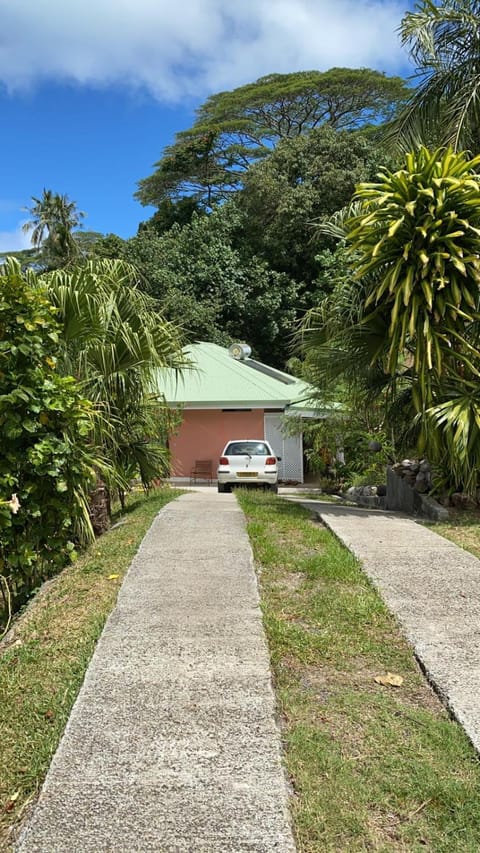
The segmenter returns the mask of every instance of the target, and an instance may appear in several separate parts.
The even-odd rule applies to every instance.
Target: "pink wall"
[[[183,422],[177,434],[170,439],[169,444],[172,455],[172,476],[188,477],[196,460],[211,459],[214,476],[220,455],[227,442],[232,439],[251,438],[264,438],[264,413],[263,409],[249,411],[224,412],[220,410],[185,410],[183,414]]]

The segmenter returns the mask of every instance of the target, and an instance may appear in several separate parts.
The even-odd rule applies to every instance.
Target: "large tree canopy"
[[[313,130],[307,135],[281,141],[273,152],[263,161],[252,166],[245,177],[243,190],[236,194],[234,202],[243,215],[242,242],[246,250],[264,258],[273,269],[287,274],[310,289],[311,282],[318,276],[319,265],[316,258],[319,252],[332,243],[323,239],[314,226],[321,217],[328,217],[349,203],[358,183],[374,178],[381,155],[365,134],[339,131],[324,126]]]
[[[194,215],[190,223],[182,227],[177,224],[160,236],[153,227],[141,229],[135,238],[122,242],[110,235],[95,247],[99,254],[120,254],[139,270],[143,278],[143,286],[157,301],[158,308],[164,318],[182,326],[188,340],[208,340],[225,346],[236,340],[247,340],[258,356],[282,367],[288,357],[291,337],[297,315],[298,292],[296,284],[286,275],[270,269],[267,263],[254,255],[244,255],[236,245],[235,233],[241,230],[241,219],[235,209],[225,206],[206,216]]]
[[[208,207],[241,185],[244,173],[252,163],[267,156],[281,139],[291,139],[324,125],[337,129],[355,130],[362,126],[388,121],[408,96],[408,89],[400,78],[387,76],[375,70],[334,68],[326,72],[312,71],[268,75],[253,83],[211,96],[198,110],[196,120],[190,129],[177,134],[175,142],[166,148],[152,175],[140,181],[137,196],[142,203],[159,207],[166,199],[176,200],[186,195],[201,201]]]

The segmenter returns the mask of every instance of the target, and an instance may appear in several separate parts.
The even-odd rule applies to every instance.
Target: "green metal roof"
[[[182,405],[193,408],[281,408],[294,403],[296,409],[311,408],[312,388],[301,380],[252,359],[238,360],[232,357],[227,349],[212,343],[195,343],[184,348],[184,352],[192,364],[191,368],[184,369],[180,377],[174,370],[158,371],[158,390],[162,392],[170,405]]]

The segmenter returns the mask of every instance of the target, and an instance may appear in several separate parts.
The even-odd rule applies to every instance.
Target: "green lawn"
[[[358,851],[417,851],[478,853],[480,849],[480,764],[461,727],[452,721],[426,683],[396,623],[350,553],[302,507],[267,493],[237,491],[238,499],[247,516],[249,532],[260,577],[262,604],[283,730],[286,763],[294,788],[292,807],[299,852],[304,853],[354,853]],[[373,680],[389,671],[403,677],[401,687],[385,687]]]
[[[461,547],[473,553],[476,557],[480,558],[480,510],[476,509],[472,509],[468,510],[449,508],[449,517],[448,521],[437,524],[433,527],[434,531],[449,539]]]
[[[114,606],[122,579],[141,541],[161,507],[182,493],[167,487],[155,491],[146,496],[138,492],[131,497],[121,525],[104,535],[70,567],[62,572],[32,604],[16,629],[16,640],[0,656],[0,851],[11,850],[10,830],[20,819],[26,807],[39,790],[62,733],[104,623]]]

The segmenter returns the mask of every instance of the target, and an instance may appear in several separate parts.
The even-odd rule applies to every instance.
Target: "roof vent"
[[[244,343],[235,343],[230,346],[228,351],[231,357],[237,360],[244,360],[250,357],[251,353],[251,348],[248,344]]]

